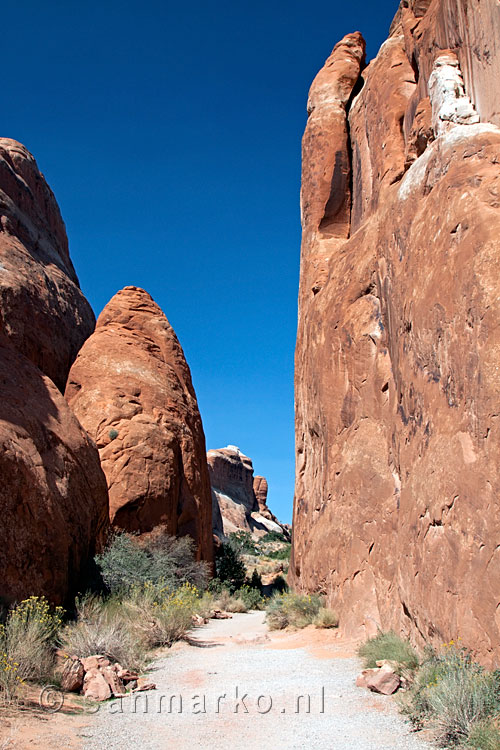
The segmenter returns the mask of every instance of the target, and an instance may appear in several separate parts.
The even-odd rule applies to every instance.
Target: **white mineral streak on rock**
[[[452,53],[447,53],[438,57],[434,64],[434,68],[430,76],[428,85],[432,108],[432,122],[434,131],[437,136],[449,129],[450,124],[473,124],[479,122],[479,118],[469,97],[466,93],[464,82],[457,57]]]

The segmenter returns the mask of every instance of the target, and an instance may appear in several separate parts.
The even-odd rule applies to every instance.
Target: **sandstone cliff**
[[[267,506],[268,483],[264,477],[254,475],[252,460],[246,456],[235,446],[227,446],[226,448],[210,450],[207,455],[212,491],[213,513],[213,532],[221,539],[233,532],[244,531],[250,532],[256,537],[262,536],[271,530],[283,534],[285,538],[289,537],[288,529],[280,523]]]
[[[0,139],[0,431],[0,457],[2,484],[0,491],[0,565],[3,574],[0,580],[0,598],[8,602],[31,595],[45,595],[55,602],[65,601],[78,589],[85,567],[104,542],[108,525],[108,503],[105,479],[100,467],[97,449],[73,416],[66,402],[54,384],[64,391],[67,373],[82,343],[93,330],[94,317],[90,306],[82,294],[69,256],[66,233],[56,201],[30,153],[20,144],[9,139]]]
[[[0,596],[6,604],[31,595],[44,595],[59,604],[78,591],[86,565],[103,545],[109,523],[106,485],[95,446],[75,418],[63,397],[49,378],[43,375],[29,360],[3,341],[0,346],[1,389],[0,408],[0,473],[2,477],[0,492],[0,509],[2,517],[0,532],[0,567],[2,571]]]
[[[65,395],[77,417],[97,444],[109,491],[111,523],[118,529],[145,532],[164,523],[171,534],[192,536],[196,542],[198,557],[210,561],[212,557],[211,498],[203,429],[189,368],[178,340],[166,317],[147,292],[135,287],[126,287],[115,295],[99,316],[94,334],[87,340],[71,370]]]
[[[363,39],[359,33],[347,35],[337,46],[311,86],[308,105],[309,117],[303,141],[302,210],[303,234],[296,361],[296,436],[297,466],[291,580],[299,588],[322,591],[342,614],[344,627],[355,634],[392,627],[421,641],[437,642],[458,636],[488,663],[500,644],[500,501],[498,397],[500,384],[500,347],[497,340],[500,303],[497,257],[500,250],[500,101],[500,6],[493,0],[479,4],[460,0],[404,0],[377,58],[365,68]]]
[[[0,138],[0,327],[16,349],[24,354],[63,391],[69,370],[82,344],[94,329],[95,320],[91,307],[80,290],[75,272],[69,256],[67,236],[57,203],[33,157],[22,145],[10,139]]]

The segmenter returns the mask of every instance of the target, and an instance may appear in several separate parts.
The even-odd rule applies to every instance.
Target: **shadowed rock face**
[[[2,520],[0,535],[0,596],[6,604],[32,595],[44,595],[56,603],[62,603],[84,583],[81,578],[82,571],[102,545],[109,525],[107,491],[96,448],[74,416],[63,397],[49,378],[43,375],[26,357],[14,351],[4,337],[0,342],[0,471],[2,478],[0,501]]]
[[[56,201],[33,157],[21,144],[9,139],[0,138],[0,328],[18,351],[24,354],[63,391],[69,370],[83,342],[93,332],[95,320],[91,307],[80,290],[75,272],[69,256],[66,232]]]
[[[170,534],[191,535],[196,542],[198,558],[212,560],[211,499],[203,428],[189,369],[179,342],[166,317],[147,292],[135,287],[126,287],[115,295],[99,316],[94,334],[87,340],[70,372],[66,396],[74,412],[97,444],[109,489],[111,522],[117,528],[129,531],[147,532],[159,524],[165,524]]]
[[[250,532],[256,537],[262,536],[271,530],[282,534],[289,539],[289,532],[271,512],[267,505],[268,484],[264,477],[254,475],[252,460],[246,456],[235,446],[227,446],[226,448],[210,450],[207,455],[212,491],[213,513],[213,528],[215,536],[222,538],[233,532],[242,531]]]
[[[344,237],[324,233],[322,211],[303,212],[303,236],[296,364],[296,435],[297,465],[291,581],[301,589],[322,591],[342,614],[343,628],[359,635],[390,626],[420,641],[441,642],[457,635],[488,664],[500,643],[500,553],[498,392],[500,387],[499,286],[497,259],[500,248],[500,130],[496,128],[500,99],[490,80],[500,75],[498,59],[500,6],[488,0],[480,5],[451,0],[427,2],[404,2],[376,59],[355,78],[352,57],[338,56],[336,74],[359,92],[344,115],[349,124],[352,183],[335,202],[350,214]],[[302,206],[323,205],[326,216],[331,199],[310,176],[315,164],[330,164],[347,151],[341,123],[327,138],[311,140],[308,121],[303,146]],[[314,111],[316,130],[322,117],[321,102]],[[329,84],[334,99],[338,88],[334,77]],[[483,52],[489,46],[491,53],[487,66]],[[481,50],[469,60],[467,49]],[[323,115],[329,123],[331,103]]]
[[[9,139],[0,139],[0,457],[2,481],[0,504],[2,523],[0,530],[0,597],[8,603],[33,595],[44,595],[56,602],[68,601],[84,582],[82,578],[86,565],[104,542],[109,525],[107,491],[96,448],[75,418],[58,389],[64,390],[67,374],[80,346],[93,329],[95,320],[90,306],[81,293],[69,255],[65,228],[55,199],[31,155],[21,144]]]

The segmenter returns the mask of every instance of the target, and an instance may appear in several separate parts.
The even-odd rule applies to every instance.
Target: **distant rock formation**
[[[243,454],[238,447],[230,445],[225,448],[209,450],[207,455],[212,491],[213,513],[213,528],[215,536],[222,538],[233,532],[242,531],[250,532],[256,537],[262,536],[268,532],[274,531],[283,535],[285,539],[289,539],[289,529],[279,522],[267,506],[268,485],[266,478],[259,476],[254,477],[252,460]]]
[[[32,156],[23,145],[10,139],[0,138],[0,328],[17,350],[25,355],[64,392],[68,372],[82,344],[94,329],[95,319],[91,307],[80,290],[77,277],[70,259],[65,228],[56,200]]]
[[[311,86],[308,107],[309,117],[303,141],[302,208],[303,232],[296,367],[296,437],[297,469],[290,579],[297,588],[322,591],[342,614],[343,629],[359,634],[392,627],[420,641],[439,643],[457,635],[488,664],[500,643],[500,493],[498,400],[500,383],[500,347],[497,342],[500,313],[500,281],[497,261],[500,250],[500,5],[494,0],[468,4],[457,0],[404,0],[377,57],[365,68],[363,39],[359,33],[347,35],[337,46]]]
[[[65,395],[78,418],[97,444],[109,490],[111,522],[115,528],[131,531],[146,532],[163,523],[171,534],[192,536],[196,543],[198,558],[212,560],[211,496],[203,428],[189,368],[178,340],[164,313],[145,290],[130,286],[117,293],[106,306],[98,319],[95,332],[86,342],[71,370]]]
[[[20,144],[9,139],[0,139],[0,460],[2,482],[0,493],[0,568],[0,598],[7,604],[30,595],[44,595],[55,602],[66,602],[84,583],[82,576],[87,565],[104,543],[109,524],[107,490],[96,447],[79,424],[59,391],[64,390],[67,373],[83,341],[92,332],[95,320],[89,304],[81,293],[69,255],[65,230],[56,201],[30,153]]]

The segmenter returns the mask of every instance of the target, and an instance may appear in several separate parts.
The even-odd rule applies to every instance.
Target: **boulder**
[[[60,683],[63,690],[69,692],[78,692],[82,689],[84,680],[85,672],[82,662],[77,658],[69,657],[67,659],[61,675],[61,679]]]
[[[115,697],[126,695],[125,685],[118,675],[118,671],[115,665],[101,667],[100,671],[108,684],[112,694]]]
[[[370,670],[370,674],[366,675],[366,687],[373,692],[376,692],[385,695],[391,695],[399,689],[401,683],[400,678],[395,672],[393,668],[387,664],[377,669]]]
[[[211,561],[213,554],[211,519],[211,497],[203,428],[189,369],[179,342],[165,315],[147,292],[136,287],[126,287],[115,295],[99,316],[95,331],[82,348],[71,370],[65,395],[75,414],[97,444],[109,491],[111,522],[116,529],[132,532],[147,532],[161,524],[172,535],[189,535],[196,541],[197,558]]]
[[[83,687],[83,695],[87,698],[97,701],[103,701],[109,699],[112,694],[110,686],[101,671],[96,667],[86,672]]]

